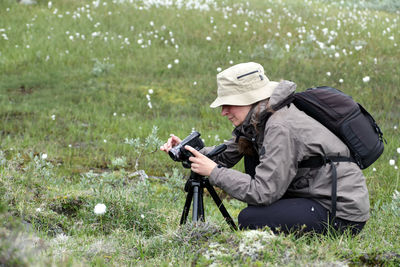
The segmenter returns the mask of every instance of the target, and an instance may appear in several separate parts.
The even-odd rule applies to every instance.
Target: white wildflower
[[[220,68],[219,66],[217,69],[217,72],[221,72],[222,70],[221,66]]]
[[[152,109],[152,105],[151,102],[148,102],[148,106],[151,110]]]
[[[146,217],[142,214],[140,215],[143,220],[144,218]]]
[[[105,143],[107,143],[107,140],[105,139],[102,141]]]
[[[327,77],[328,76],[331,76],[331,72],[326,72]]]
[[[212,40],[210,36],[207,36],[206,39],[207,41],[211,41]]]
[[[398,148],[397,149],[397,153],[399,153],[400,155],[400,147]]]
[[[376,172],[376,168],[373,168],[372,171],[375,172]]]
[[[394,159],[390,159],[392,160],[389,160],[389,164],[392,166],[396,165],[395,164],[395,160]]]
[[[169,69],[173,68],[172,67],[172,64],[168,64],[167,67]]]
[[[45,153],[43,154],[42,154],[41,158],[43,159],[47,159],[48,155]]]
[[[400,192],[396,190],[394,190],[393,197],[392,196],[393,200],[395,200],[400,199]]]
[[[367,76],[362,79],[364,83],[368,83],[370,81],[370,77],[368,76]]]
[[[175,59],[174,62],[175,64],[179,64],[179,59]]]
[[[106,210],[106,206],[104,204],[100,203],[96,205],[94,209],[94,213],[97,215],[101,215],[105,214]]]
[[[56,116],[57,115],[52,114],[54,115],[51,115],[51,119],[54,120],[55,120]]]
[[[149,89],[148,92],[149,94],[153,94],[154,93],[153,89]]]
[[[339,79],[339,83],[343,83],[345,81],[343,79]]]

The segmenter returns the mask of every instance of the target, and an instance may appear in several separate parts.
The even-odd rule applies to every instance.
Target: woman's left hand
[[[214,168],[218,165],[213,161],[190,146],[186,145],[185,148],[193,154],[193,156],[189,157],[189,161],[191,161],[191,170],[201,175],[205,176],[209,176]]]

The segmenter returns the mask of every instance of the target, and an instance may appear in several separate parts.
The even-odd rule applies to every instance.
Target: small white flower
[[[114,111],[113,116],[117,116],[117,113],[115,112]]]
[[[370,81],[370,77],[368,76],[367,76],[362,79],[364,83],[366,83]]]
[[[343,79],[339,79],[339,83],[343,83],[345,81]]]
[[[395,200],[400,199],[400,192],[396,190],[395,190],[393,194],[393,198],[392,196],[393,200]]]
[[[154,90],[153,92],[153,89],[149,89],[148,92],[149,94],[153,94]]]
[[[101,215],[105,214],[106,210],[106,206],[104,204],[100,203],[96,205],[94,209],[94,213],[97,215]]]
[[[210,36],[207,36],[206,39],[207,41],[211,41],[212,40]]]
[[[36,211],[37,212],[41,212],[42,211],[41,208],[37,208]]]
[[[217,72],[221,72],[222,70],[221,66],[220,68],[219,66],[217,69]]]
[[[393,127],[395,131],[396,129],[397,131],[397,125],[396,125]]]
[[[327,72],[326,74],[327,76],[331,76],[331,72]]]
[[[179,64],[179,59],[175,59],[174,62],[175,64]]]
[[[151,99],[150,95],[146,94],[146,97],[149,102]]]
[[[400,155],[400,147],[398,148],[397,149],[397,153],[399,153]]]
[[[197,81],[195,81],[194,80],[193,85],[197,85]]]
[[[43,159],[47,159],[48,155],[45,153],[43,154],[42,154],[41,158]]]
[[[172,64],[168,64],[167,67],[169,69],[173,68],[172,67]]]
[[[148,102],[148,106],[151,110],[152,109],[152,105],[151,102]]]
[[[105,143],[107,143],[107,140],[105,139],[102,141]]]
[[[140,215],[143,220],[144,218],[146,217],[142,214]]]
[[[397,164],[394,168],[396,171],[398,168]]]
[[[373,172],[376,172],[376,168],[373,168]]]
[[[389,160],[389,164],[392,166],[396,165],[395,164],[395,160],[394,159],[390,159],[392,160]]]
[[[335,54],[336,59],[337,58],[341,57],[340,56],[340,55],[337,51]]]
[[[54,114],[52,115],[51,116],[52,120],[55,120],[56,116]]]
[[[71,148],[72,148],[72,144],[69,144],[68,147]]]

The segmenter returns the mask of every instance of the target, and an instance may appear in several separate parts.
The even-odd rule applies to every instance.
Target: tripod
[[[192,221],[195,222],[200,220],[204,222],[205,220],[204,209],[203,196],[204,188],[207,188],[214,201],[227,222],[233,230],[237,230],[237,227],[226,209],[223,204],[212,185],[210,184],[208,179],[192,171],[190,177],[186,183],[185,187],[185,191],[188,192],[187,196],[183,210],[180,222],[181,225],[186,223],[187,218],[192,200],[193,200]]]

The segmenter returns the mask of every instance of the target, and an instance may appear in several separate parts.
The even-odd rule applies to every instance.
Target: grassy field
[[[0,5],[0,266],[78,266],[175,265],[222,266],[305,265],[320,266],[375,265],[396,266],[400,265],[400,186],[398,164],[400,152],[399,126],[400,118],[400,7],[396,0],[377,1],[265,0],[240,1],[196,0],[189,1],[143,0],[50,1],[38,0],[32,5],[19,4],[14,0],[1,0]],[[205,197],[206,223],[178,225],[186,195],[183,188],[189,171],[157,149],[173,133],[183,138],[194,129],[200,132],[206,145],[216,145],[231,137],[232,124],[208,106],[216,96],[216,73],[232,65],[249,61],[261,63],[271,80],[287,79],[297,82],[299,92],[313,86],[329,85],[348,93],[371,112],[383,130],[387,143],[384,154],[374,165],[364,171],[370,193],[371,217],[360,236],[274,236],[268,231],[231,232],[211,198]],[[218,190],[234,220],[245,205]],[[106,213],[97,216],[93,208],[100,203],[106,204]]]

